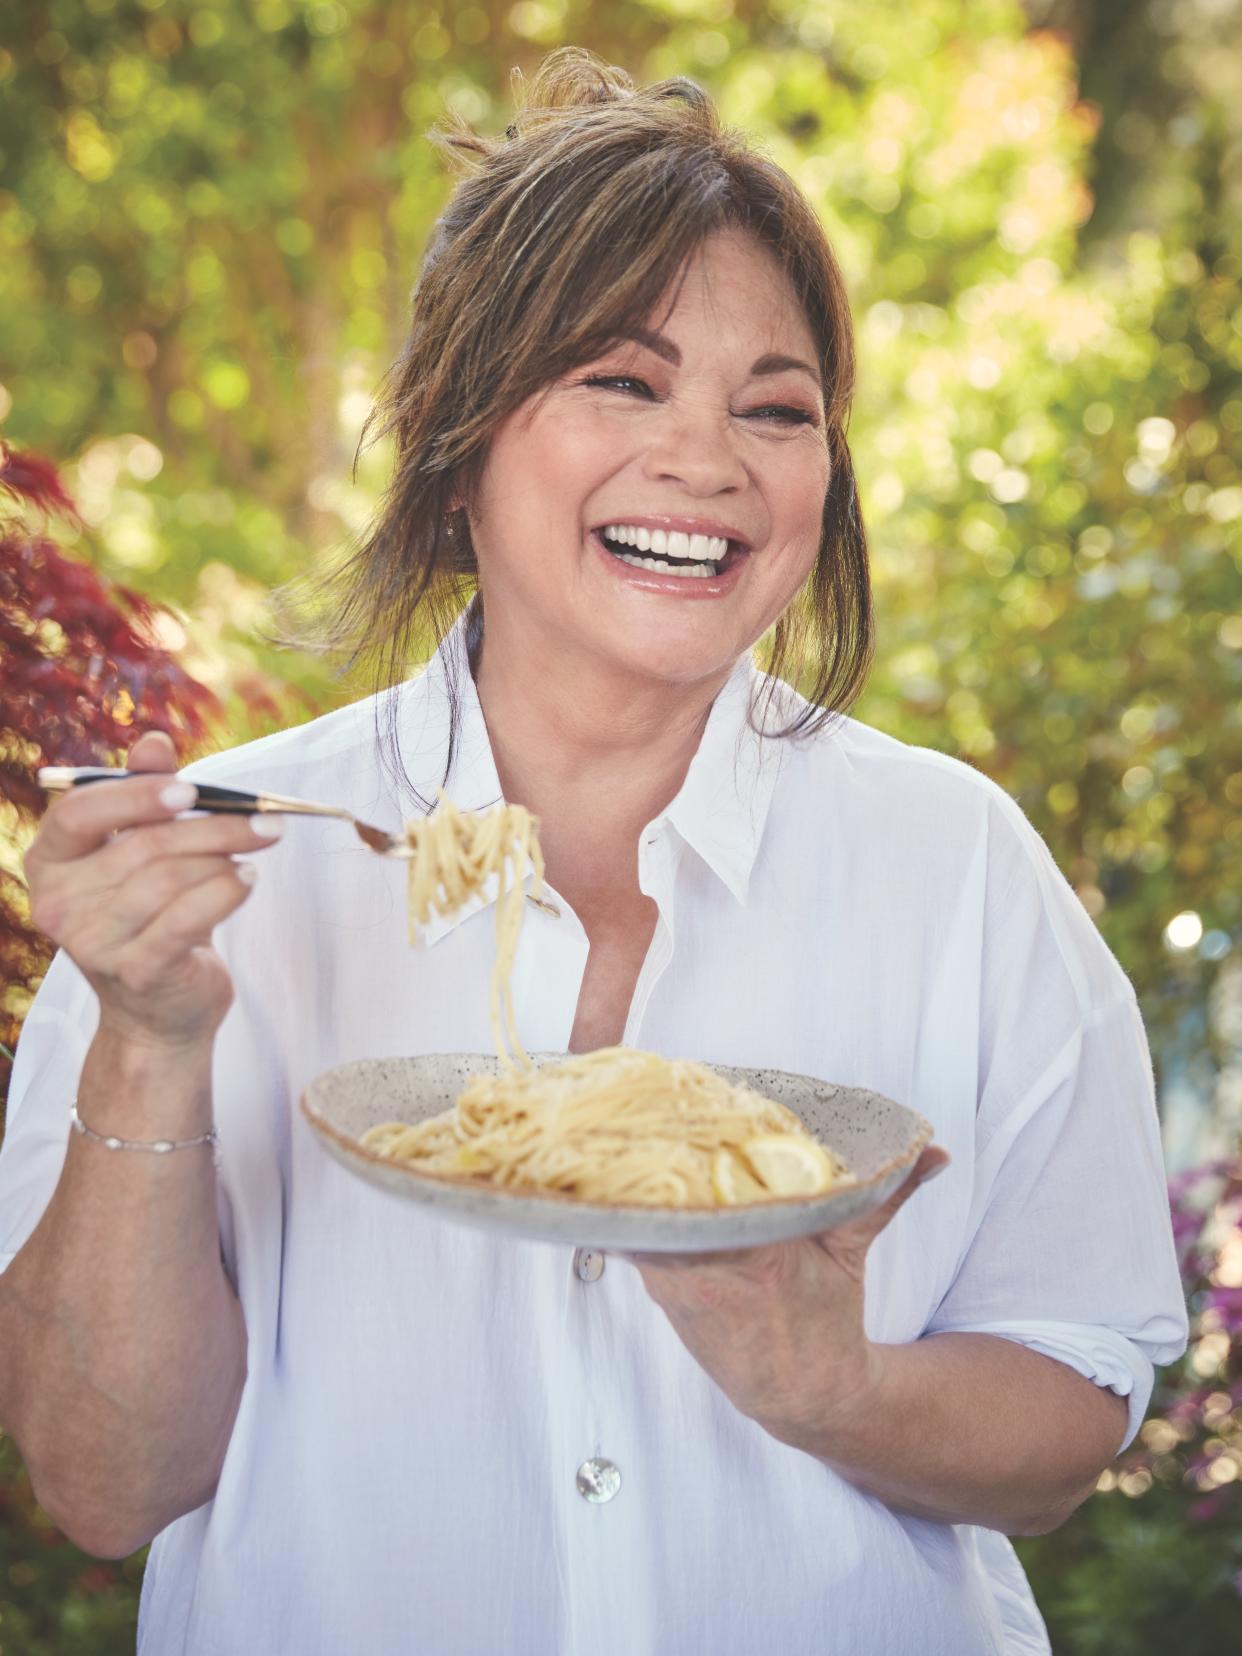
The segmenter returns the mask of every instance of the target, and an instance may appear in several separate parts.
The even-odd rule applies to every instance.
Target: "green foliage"
[[[386,479],[382,449],[349,466],[373,390],[400,345],[419,254],[449,188],[425,129],[449,110],[492,132],[505,125],[508,71],[566,40],[589,46],[641,78],[691,74],[800,181],[822,215],[846,270],[859,327],[860,385],[852,439],[874,554],[881,653],[857,715],[904,739],[958,755],[994,775],[1026,809],[1139,989],[1160,1073],[1190,1040],[1199,1095],[1240,1112],[1238,1042],[1211,1031],[1206,1007],[1242,933],[1242,221],[1224,209],[1239,189],[1239,57],[1227,51],[1226,7],[1044,4],[1079,37],[1035,31],[1012,0],[614,0],[520,0],[508,7],[388,0],[46,0],[24,43],[0,48],[0,397],[6,436],[65,462],[100,571],[174,607],[163,641],[224,698],[271,672],[323,707],[355,693],[319,662],[259,640],[269,587],[342,550],[373,508]],[[1063,1531],[1021,1545],[1061,1653],[1190,1651],[1237,1642],[1238,1516],[1186,1525],[1184,1490],[1157,1483],[1142,1499],[1097,1495]],[[28,1526],[0,1580],[0,1652],[74,1650],[71,1611],[90,1623],[93,1653],[132,1648],[132,1632]]]
[[[63,1537],[36,1505],[17,1452],[11,1441],[0,1435],[0,1656],[120,1656],[135,1649],[138,1589],[146,1550],[119,1564],[89,1559]]]
[[[1242,1564],[1242,1547],[1237,1526],[1220,1521],[1187,1526],[1184,1499],[1176,1493],[1148,1496],[1139,1504],[1116,1493],[1098,1496],[1062,1531],[1015,1544],[1037,1593],[1058,1656],[1212,1656],[1237,1647],[1242,1630],[1242,1603],[1233,1580]]]
[[[1180,1174],[1170,1181],[1173,1228],[1191,1318],[1189,1346],[1183,1358],[1159,1375],[1151,1409],[1136,1441],[1100,1479],[1098,1492],[1070,1524],[1049,1535],[1017,1544],[1055,1638],[1057,1656],[1136,1656],[1168,1649],[1196,1653],[1235,1647],[1242,1632],[1242,1331],[1242,1149],[1234,1157]]]

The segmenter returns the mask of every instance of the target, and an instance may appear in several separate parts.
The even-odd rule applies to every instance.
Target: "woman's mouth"
[[[698,590],[698,583],[711,583],[710,591],[720,591],[721,580],[740,564],[745,555],[740,545],[724,537],[622,524],[610,524],[592,531],[592,537],[609,558],[641,575],[656,578],[663,587],[673,581]]]

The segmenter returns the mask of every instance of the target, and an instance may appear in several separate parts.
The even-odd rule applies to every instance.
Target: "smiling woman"
[[[773,625],[770,679],[798,676],[808,696],[790,726],[808,731],[856,699],[871,663],[873,621],[866,546],[845,430],[855,376],[852,326],[842,277],[817,217],[786,174],[720,125],[712,103],[694,83],[680,78],[638,92],[626,75],[570,48],[547,59],[503,139],[484,139],[458,123],[436,135],[469,171],[439,223],[423,262],[408,340],[363,439],[395,438],[394,479],[376,524],[344,566],[325,581],[293,582],[284,597],[295,609],[309,592],[317,623],[289,634],[343,655],[346,669],[369,659],[383,684],[400,677],[430,624],[441,640],[477,580],[484,589],[471,617],[472,650],[477,648],[487,603],[500,604],[499,571],[489,571],[488,470],[503,467],[511,530],[544,535],[549,504],[547,468],[557,473],[559,497],[573,485],[560,466],[594,467],[595,500],[581,500],[575,545],[606,549],[605,528],[627,529],[646,574],[627,590],[700,599],[734,596],[728,620],[647,606],[644,623],[665,627],[665,650],[676,650],[679,628],[720,628],[721,663]],[[736,472],[758,461],[765,478],[764,500],[745,503],[745,524],[698,508],[720,435]],[[650,449],[652,439],[696,470],[693,479],[612,471],[614,486],[605,496],[603,463],[618,443]],[[596,635],[609,631],[621,595],[604,588]],[[593,600],[583,567],[575,579],[584,607]],[[690,535],[729,542],[725,549],[688,544]],[[548,455],[537,480],[530,460]]]
[[[832,466],[819,375],[773,345],[812,359],[820,355],[797,294],[776,258],[746,230],[713,230],[687,259],[671,292],[660,301],[661,331],[639,330],[553,382],[500,423],[467,508],[492,642],[503,631],[506,643],[483,651],[483,674],[524,640],[538,653],[582,654],[616,679],[616,698],[630,697],[643,681],[690,682],[727,673],[739,656],[783,616],[820,556],[836,560],[836,545],[824,546],[823,517]]]
[[[27,860],[34,918],[61,947],[18,1043],[0,1171],[0,1409],[50,1514],[87,1549],[121,1555],[156,1535],[143,1590],[142,1656],[504,1651],[515,1656],[1038,1656],[1049,1643],[1007,1534],[1040,1534],[1069,1515],[1142,1420],[1154,1374],[1185,1342],[1145,1033],[1130,984],[1017,804],[971,766],[894,740],[849,716],[873,643],[867,560],[845,430],[854,363],[842,280],[817,220],[788,177],[719,125],[707,96],[685,80],[642,89],[582,52],[549,59],[503,140],[452,129],[443,141],[470,164],[423,261],[406,349],[388,381],[373,430],[394,437],[395,474],[375,525],[328,588],[328,641],[394,679],[349,708],[203,761],[171,785],[172,745],[149,734],[129,754],[134,780],[97,782],[52,804]],[[927,1118],[936,1137],[883,1204],[819,1234],[738,1252],[630,1257],[454,1226],[438,1208],[391,1200],[323,1154],[296,1106],[314,1080],[352,1060],[487,1052],[497,890],[428,904],[420,950],[407,948],[401,865],[364,851],[347,825],[295,817],[254,885],[259,829],[237,818],[186,815],[199,781],[332,802],[370,823],[424,811],[440,785],[464,812],[504,803],[538,820],[548,893],[513,939],[512,1016],[523,1047],[623,1073],[615,1046],[720,1071],[786,1072],[857,1092],[871,1125],[893,1099]],[[406,675],[413,640],[440,637],[425,671]],[[518,1099],[511,1132],[529,1147],[534,1128]],[[750,652],[773,639],[767,673]]]

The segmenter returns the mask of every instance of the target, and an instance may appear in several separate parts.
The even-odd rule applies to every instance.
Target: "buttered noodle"
[[[760,1198],[774,1194],[756,1175],[751,1146],[771,1143],[774,1135],[790,1136],[827,1162],[828,1183],[845,1172],[842,1164],[812,1140],[789,1109],[746,1088],[732,1085],[702,1064],[617,1047],[602,1049],[542,1068],[473,1078],[452,1110],[416,1126],[388,1125],[370,1130],[363,1142],[378,1152],[430,1172],[475,1175],[506,1188],[560,1191],[588,1201],[669,1206],[713,1206],[728,1201]]]
[[[420,929],[435,915],[450,915],[496,879],[496,955],[490,981],[492,1037],[497,1053],[509,1068],[514,1056],[524,1065],[530,1063],[518,1037],[511,993],[511,974],[526,901],[524,882],[528,866],[534,870],[531,896],[541,895],[544,867],[534,819],[524,807],[504,804],[484,813],[464,813],[440,790],[438,804],[429,816],[410,820],[405,827],[406,840],[413,854],[408,865],[408,918],[411,944],[418,945]]]
[[[704,1065],[620,1047],[605,1048],[542,1067],[533,1066],[517,1035],[510,978],[524,912],[526,872],[533,869],[532,897],[542,891],[543,865],[535,820],[522,807],[503,805],[483,814],[462,813],[443,793],[430,816],[406,824],[411,852],[408,891],[411,942],[434,915],[452,913],[496,880],[497,946],[490,991],[492,1034],[502,1073],[472,1078],[451,1109],[415,1125],[388,1123],[371,1128],[361,1138],[368,1150],[431,1174],[473,1178],[509,1189],[562,1192],[586,1201],[675,1207],[731,1205],[785,1194],[814,1195],[846,1175],[844,1164],[809,1135],[793,1112],[745,1087],[735,1086]]]

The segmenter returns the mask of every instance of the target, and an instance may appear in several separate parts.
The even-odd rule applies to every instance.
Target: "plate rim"
[[[408,1177],[414,1187],[445,1188],[503,1199],[542,1203],[557,1212],[591,1215],[686,1217],[704,1218],[751,1213],[796,1213],[850,1190],[866,1190],[888,1179],[894,1171],[913,1166],[935,1135],[935,1127],[921,1112],[874,1090],[763,1065],[762,1072],[837,1090],[866,1093],[907,1113],[916,1122],[912,1144],[902,1153],[889,1159],[864,1180],[853,1174],[812,1195],[773,1196],[757,1201],[726,1205],[680,1205],[586,1201],[567,1192],[492,1185],[469,1174],[432,1173],[379,1154],[330,1123],[309,1099],[316,1082],[342,1071],[425,1059],[494,1058],[492,1053],[444,1052],[357,1058],[331,1067],[310,1080],[299,1094],[299,1109],[314,1132],[334,1142],[347,1156]],[[757,1071],[757,1066],[709,1063],[708,1068]],[[539,1053],[530,1055],[556,1061],[573,1055]]]

